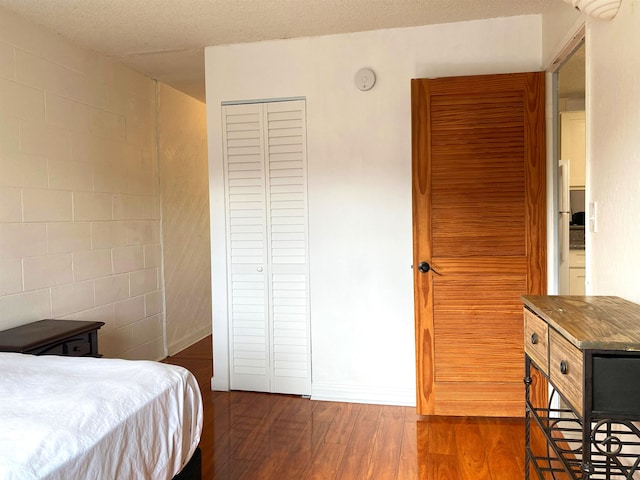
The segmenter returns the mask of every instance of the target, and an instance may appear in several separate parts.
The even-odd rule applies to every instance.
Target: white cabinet
[[[308,283],[308,246],[305,101],[294,101],[223,106],[223,137],[226,197],[230,380],[230,389],[309,395],[311,390],[310,325]]]
[[[569,295],[585,295],[586,289],[585,283],[586,277],[585,261],[586,259],[585,250],[570,250],[569,255]]]
[[[586,141],[585,126],[585,111],[567,111],[560,113],[560,159],[569,161],[570,179],[570,188],[575,189],[585,189],[585,178]]]

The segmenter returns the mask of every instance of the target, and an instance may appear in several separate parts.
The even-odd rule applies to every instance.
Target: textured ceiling
[[[204,59],[203,50],[205,46],[361,31],[540,13],[554,9],[563,4],[562,0],[0,0],[1,6],[59,33],[77,44],[120,60],[135,69],[204,101]]]

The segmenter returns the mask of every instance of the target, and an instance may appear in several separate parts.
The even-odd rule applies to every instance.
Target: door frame
[[[584,19],[576,24],[572,30],[567,34],[549,63],[544,69],[546,73],[546,110],[547,122],[546,126],[547,150],[546,154],[547,162],[547,289],[548,295],[557,295],[559,291],[559,257],[560,253],[558,221],[559,193],[560,189],[557,168],[560,153],[559,148],[559,116],[558,93],[558,71],[561,67],[581,43],[586,40],[586,28]],[[587,113],[586,127],[588,132],[589,117]],[[588,89],[585,96],[588,104]],[[589,155],[587,143],[587,160]]]

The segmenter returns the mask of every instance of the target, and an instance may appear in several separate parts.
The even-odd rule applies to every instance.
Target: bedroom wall
[[[166,303],[166,339],[169,356],[176,353],[211,333],[211,294],[208,177],[206,125],[206,105],[164,84],[158,84],[158,150],[160,170],[161,225],[163,253],[163,274]]]
[[[225,238],[220,106],[222,101],[306,96],[310,243],[310,283],[313,398],[415,405],[414,323],[412,269],[410,78],[539,70],[541,66],[541,16],[526,16],[491,20],[207,48],[205,53],[209,142],[213,290],[214,388],[228,388]],[[374,89],[363,93],[354,86],[354,74],[363,66],[372,67],[378,77]]]
[[[164,293],[162,283],[161,207],[158,175],[156,82],[102,56],[80,49],[52,33],[0,8],[0,330],[45,318],[97,319],[106,323],[100,332],[100,349],[106,356],[153,359],[164,358]],[[173,98],[174,112],[179,110],[179,99]]]
[[[587,20],[586,60],[587,78],[587,202],[598,202],[597,231],[592,233],[587,226],[587,294],[616,295],[640,304],[640,291],[637,280],[640,269],[640,257],[638,253],[638,240],[640,236],[640,111],[640,86],[637,80],[640,75],[640,6],[637,1],[623,1],[616,17],[610,21]]]

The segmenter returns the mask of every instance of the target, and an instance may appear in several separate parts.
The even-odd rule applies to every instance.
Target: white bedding
[[[52,356],[35,356],[12,353],[0,353],[0,480],[45,479],[49,480],[170,479],[187,463],[199,442],[202,429],[202,401],[197,382],[190,372],[180,367],[155,362]]]

